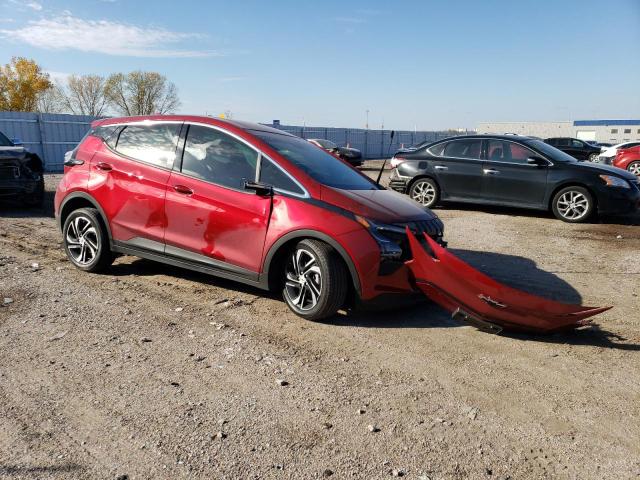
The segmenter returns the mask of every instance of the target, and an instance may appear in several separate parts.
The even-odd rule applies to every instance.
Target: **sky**
[[[142,70],[160,72],[177,85],[182,103],[178,113],[217,115],[230,110],[234,118],[267,123],[277,118],[282,124],[364,128],[368,117],[370,128],[418,129],[475,128],[480,121],[550,121],[584,119],[640,118],[640,0],[546,0],[474,1],[416,0],[412,1],[214,0],[0,0],[0,63],[6,63],[15,55],[34,59],[56,80],[71,74],[106,74]]]

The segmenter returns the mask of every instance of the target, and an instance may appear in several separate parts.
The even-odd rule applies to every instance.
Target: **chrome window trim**
[[[134,125],[173,124],[195,125],[210,128],[223,133],[239,141],[255,151],[258,155],[255,180],[259,179],[261,157],[265,157],[288,176],[295,184],[299,186],[303,193],[293,192],[278,188],[274,188],[275,192],[282,193],[300,198],[310,198],[310,195],[304,186],[285,169],[281,166],[269,156],[241,137],[225,129],[218,126],[203,122],[180,120],[157,120],[145,119],[128,122],[118,122],[100,126],[117,126],[122,127]],[[243,189],[239,189],[209,181],[187,174],[181,171],[177,171],[172,168],[165,168],[124,155],[112,148],[103,141],[111,151],[127,159],[149,165],[159,169],[178,173],[186,177],[191,178],[224,188],[251,195],[255,195],[254,192]],[[186,142],[187,136],[184,137]],[[180,146],[177,144],[176,149]]]

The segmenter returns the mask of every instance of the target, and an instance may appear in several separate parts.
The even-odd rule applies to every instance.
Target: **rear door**
[[[263,196],[244,188],[245,181],[256,181],[259,152],[244,141],[218,128],[191,124],[188,129],[180,168],[172,173],[167,187],[166,206],[167,225],[165,233],[165,252],[176,257],[180,257],[245,277],[253,275],[260,271],[265,236],[270,217],[272,200],[270,196]]]
[[[526,160],[530,157],[539,157],[541,156],[522,144],[500,139],[485,139],[486,159],[483,164],[483,175],[482,194],[485,199],[493,203],[498,203],[520,205],[532,207],[543,207],[549,168],[545,166],[532,165]]]
[[[112,234],[114,240],[127,242],[132,245],[162,251],[165,223],[166,225],[164,207],[166,187],[175,158],[181,122],[143,122],[122,127],[113,133],[91,159],[91,171],[88,186],[89,190],[102,207],[109,221]]]
[[[432,156],[432,167],[442,191],[442,199],[477,199],[481,197],[482,177],[481,144],[483,140],[476,138],[454,140],[437,145],[427,150]]]

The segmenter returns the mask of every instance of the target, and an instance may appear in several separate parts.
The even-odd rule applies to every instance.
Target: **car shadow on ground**
[[[570,284],[552,273],[539,269],[534,261],[524,257],[487,252],[453,249],[453,253],[474,267],[498,281],[533,294],[561,302],[577,304],[582,303],[582,297]],[[372,309],[364,307],[352,308],[320,323],[338,327],[381,328],[385,329],[410,328],[451,328],[467,326],[452,319],[449,313],[423,296],[418,302],[415,298],[389,301]],[[228,300],[233,299],[235,293],[252,295],[282,301],[281,295],[277,292],[269,292],[240,283],[181,268],[143,259],[126,257],[112,265],[107,273],[116,277],[165,275],[179,279],[205,284],[229,290]],[[640,345],[626,342],[625,338],[604,329],[598,324],[597,317],[592,325],[564,333],[545,335],[504,332],[500,334],[518,341],[564,344],[628,350],[640,350]]]
[[[0,201],[0,217],[9,218],[54,218],[54,200],[55,192],[51,191],[45,191],[42,207],[27,207],[17,200],[4,199]]]
[[[499,215],[516,216],[534,218],[540,218],[555,219],[554,215],[549,211],[537,210],[512,207],[449,202],[444,202],[433,209],[436,213],[440,210],[476,211],[490,214]],[[605,216],[593,217],[585,224],[628,225],[640,225],[640,213],[633,213],[627,215]],[[557,220],[560,224],[562,221]]]

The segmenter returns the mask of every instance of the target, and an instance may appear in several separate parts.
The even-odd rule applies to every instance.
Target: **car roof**
[[[486,138],[494,139],[514,141],[520,141],[524,142],[531,141],[537,139],[527,136],[518,135],[510,134],[477,134],[475,135],[461,135],[449,137],[433,142],[434,143],[439,143],[445,141],[465,139],[488,139]]]
[[[246,121],[225,119],[199,115],[150,115],[146,116],[114,117],[97,120],[91,124],[95,127],[102,125],[114,125],[128,123],[150,121],[150,122],[165,121],[178,121],[207,123],[212,125],[223,126],[227,125],[248,131],[256,131],[274,133],[289,136],[294,136],[287,132],[260,124]]]

